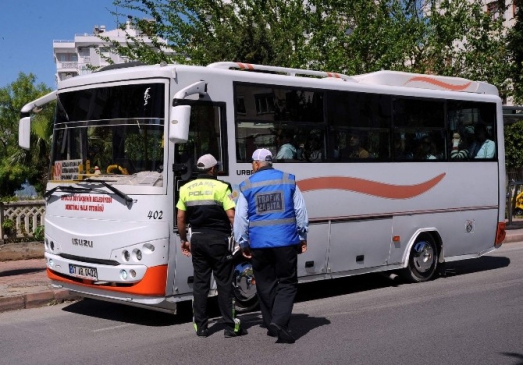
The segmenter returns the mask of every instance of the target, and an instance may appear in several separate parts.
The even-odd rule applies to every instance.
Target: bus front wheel
[[[404,278],[410,282],[422,282],[430,280],[434,275],[436,271],[438,260],[438,251],[436,243],[433,237],[429,234],[421,234],[416,240],[411,249],[409,257],[408,266],[400,272]]]

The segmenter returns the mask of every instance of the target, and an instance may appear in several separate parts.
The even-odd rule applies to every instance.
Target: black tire
[[[239,260],[235,267],[233,277],[233,292],[235,300],[235,310],[240,313],[250,311],[256,309],[259,303],[255,283],[251,262],[244,260]]]
[[[523,209],[519,208],[516,208],[514,211],[514,216],[519,216],[523,215]]]
[[[416,240],[412,247],[409,255],[408,266],[400,272],[403,278],[410,282],[416,283],[419,282],[424,282],[432,279],[436,273],[439,257],[438,252],[438,248],[434,239],[430,234],[421,234]]]

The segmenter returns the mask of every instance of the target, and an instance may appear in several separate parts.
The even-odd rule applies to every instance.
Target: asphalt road
[[[196,338],[192,325],[189,305],[184,305],[177,316],[92,300],[49,307],[0,313],[0,364],[274,364],[399,364],[403,365],[446,364],[523,364],[523,243],[512,243],[483,258],[446,265],[446,276],[424,284],[405,284],[380,275],[368,275],[301,286],[291,326],[298,339],[294,345],[276,344],[260,326],[259,311],[240,316],[250,333],[242,338],[225,339],[219,322],[211,328],[212,335],[205,339]]]

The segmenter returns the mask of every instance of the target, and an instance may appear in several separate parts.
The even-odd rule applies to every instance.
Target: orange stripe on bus
[[[321,177],[301,180],[296,183],[302,192],[317,190],[331,189],[352,191],[365,194],[384,198],[395,199],[409,199],[422,194],[426,192],[438,184],[447,174],[443,173],[423,183],[412,185],[395,185],[357,178],[333,176],[331,177]]]
[[[130,286],[124,286],[120,287],[107,285],[99,285],[89,284],[93,282],[86,280],[78,281],[69,279],[47,268],[47,274],[49,278],[56,281],[68,283],[80,286],[87,287],[98,290],[102,290],[146,296],[165,296],[165,290],[167,278],[167,265],[162,265],[148,268],[142,280],[141,281]]]
[[[247,69],[254,70],[254,66],[253,68],[252,64],[249,64],[237,62],[238,65],[240,69]]]
[[[434,79],[430,77],[422,76],[415,76],[417,77],[413,77],[406,82],[405,85],[411,82],[419,81],[420,82],[424,82],[450,90],[455,91],[460,91],[464,90],[470,86],[472,82],[469,82],[465,84],[459,85],[455,85],[447,83]]]

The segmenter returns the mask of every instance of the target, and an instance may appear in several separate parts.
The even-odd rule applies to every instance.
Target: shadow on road
[[[292,315],[290,327],[295,338],[297,339],[305,335],[316,328],[326,325],[329,325],[331,322],[327,319],[323,317],[313,317],[303,313],[299,313]],[[260,311],[256,312],[246,313],[238,316],[242,320],[242,325],[245,329],[249,329],[250,327],[263,326],[263,323]],[[213,329],[211,327],[210,331],[213,333]],[[219,326],[218,330],[222,328]]]
[[[42,272],[46,270],[47,269],[43,268],[37,267],[39,268],[31,268],[19,269],[11,270],[0,272],[0,277],[14,276],[38,272]]]
[[[523,365],[523,354],[514,353],[510,353],[506,352],[500,354],[504,355],[508,357],[511,357],[518,360],[520,361],[514,364],[517,365]]]
[[[154,327],[169,326],[193,321],[192,316],[191,302],[180,302],[177,315],[140,308],[130,306],[122,304],[113,303],[90,299],[84,299],[62,308],[64,311],[81,315],[106,319],[116,321]],[[210,304],[210,307],[215,307],[214,305]]]
[[[479,258],[455,262],[447,263],[441,271],[441,276],[448,276],[463,275],[503,268],[510,266],[510,259],[506,257],[483,256]]]
[[[67,306],[62,309],[68,312],[111,320],[147,326],[160,327],[192,322],[192,309],[190,301],[178,303],[178,313],[174,315],[125,305],[88,299],[84,299]],[[399,277],[388,273],[376,273],[300,284],[295,302],[302,302],[356,293],[405,284]],[[503,268],[509,266],[510,258],[486,256],[480,258],[448,263],[441,269],[441,276],[446,277],[471,274],[479,272]],[[301,314],[293,315],[292,324],[296,336],[301,337],[314,328],[329,324],[328,320],[324,318],[311,317]],[[262,323],[259,311],[254,311],[249,313],[245,313],[240,316],[246,328]],[[208,310],[210,318],[220,318],[216,297],[209,298]],[[218,320],[213,320],[211,331],[217,331],[222,328]]]

